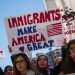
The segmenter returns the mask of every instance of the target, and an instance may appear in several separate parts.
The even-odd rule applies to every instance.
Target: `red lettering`
[[[12,40],[12,46],[18,45],[18,44],[14,38]]]
[[[19,16],[18,18],[17,16],[18,26],[23,25],[24,25],[24,23],[22,17],[23,16]]]
[[[8,21],[9,28],[12,28],[12,25],[9,18]]]
[[[57,8],[56,13],[55,20],[59,20],[60,18],[60,10],[58,9]]]
[[[39,42],[42,40],[38,38],[39,36],[39,34],[36,34],[36,41]]]
[[[25,43],[29,43],[28,39],[27,41],[27,36],[24,36],[24,41]]]
[[[37,42],[46,41],[46,40],[43,34],[35,34],[35,35],[23,36],[25,37],[21,36],[23,37],[18,37],[17,40],[17,42],[13,37],[12,42],[12,46],[14,46],[22,44],[32,43]]]
[[[16,18],[12,18],[12,26],[15,27],[19,26],[17,22]]]
[[[34,23],[39,23],[39,20],[38,15],[39,17],[38,13],[34,13],[33,15],[33,19]]]
[[[45,13],[45,19],[46,23],[48,20],[50,22],[51,21],[50,12],[50,11],[46,12]]]
[[[33,42],[33,38],[30,34],[29,39],[29,43]]]
[[[33,24],[37,23],[41,23],[48,22],[56,20],[59,20],[60,18],[60,10],[58,9],[54,10],[48,11],[37,13],[29,14],[22,16],[16,17],[9,19],[8,20],[9,28],[22,26],[29,24],[28,25],[35,23]]]
[[[18,44],[24,44],[24,40],[23,37],[18,37],[17,40],[18,40]]]
[[[41,34],[41,41],[46,41],[46,40],[43,34]]]
[[[75,30],[71,30],[64,32],[65,34],[66,35],[75,33]]]
[[[33,37],[33,42],[36,42],[36,38],[34,34]]]
[[[40,18],[40,23],[45,22],[45,17],[43,12],[41,12],[40,15],[39,20]]]
[[[28,24],[32,24],[33,22],[33,20],[30,20],[31,16],[31,14],[28,14],[27,17]]]

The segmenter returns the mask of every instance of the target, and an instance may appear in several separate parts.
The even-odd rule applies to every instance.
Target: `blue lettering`
[[[50,43],[50,47],[52,47],[54,42],[54,40],[48,40],[48,43]]]
[[[28,33],[25,27],[24,28],[24,34],[27,34]]]
[[[32,43],[32,47],[30,44],[27,44],[27,47],[29,51],[34,50],[42,49],[43,48],[52,47],[54,42],[54,40],[48,40],[48,42],[44,42],[43,45],[41,42],[37,43]]]
[[[41,49],[42,49],[42,46],[40,44],[42,43],[38,43],[38,48]]]
[[[21,28],[17,30],[18,34],[18,36],[23,35],[23,33],[22,28]]]
[[[30,26],[31,27],[27,27],[28,33],[32,33],[33,31],[32,32],[32,27]]]
[[[33,33],[37,32],[36,26],[28,26],[30,27],[25,27],[22,29],[23,28],[17,29],[17,32],[18,36],[30,33]]]
[[[36,43],[33,43],[33,46],[34,50],[38,50],[38,45],[37,47]]]
[[[33,26],[33,32],[37,32],[36,27],[37,26]]]
[[[34,27],[31,26],[29,27],[27,27],[28,33],[32,33],[37,32],[36,27],[37,26],[32,26]]]
[[[29,44],[27,44],[27,47],[30,52],[32,49],[31,45]]]
[[[44,48],[49,47],[49,46],[45,41],[43,47]]]

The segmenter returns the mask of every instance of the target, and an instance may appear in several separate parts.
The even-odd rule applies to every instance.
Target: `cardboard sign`
[[[56,9],[45,11],[37,12],[30,14],[28,14],[17,16],[6,18],[5,19],[5,24],[8,38],[9,44],[12,48],[12,49],[11,53],[14,54],[20,52],[24,52],[29,51],[36,50],[49,47],[60,46],[62,45],[62,37],[63,39],[62,31],[62,27],[60,14],[60,10],[56,8]]]

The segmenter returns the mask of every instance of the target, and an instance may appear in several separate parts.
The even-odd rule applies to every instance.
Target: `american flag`
[[[62,27],[61,23],[57,23],[55,24],[47,25],[47,29],[48,37],[56,35],[62,34]]]

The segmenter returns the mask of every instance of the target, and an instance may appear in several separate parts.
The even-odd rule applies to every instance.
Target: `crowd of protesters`
[[[36,58],[30,60],[26,54],[24,53],[19,53],[15,55],[14,56],[12,63],[13,61],[13,67],[9,65],[6,66],[4,70],[4,72],[0,67],[0,75],[64,75],[71,74],[75,75],[74,72],[75,74],[75,39],[72,40],[71,39],[68,43],[64,42],[64,44],[61,49],[62,49],[62,57],[59,57],[55,59],[55,64],[54,68],[51,68],[49,64],[48,57],[46,55],[42,54],[40,55]]]

